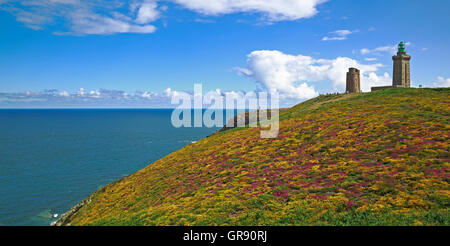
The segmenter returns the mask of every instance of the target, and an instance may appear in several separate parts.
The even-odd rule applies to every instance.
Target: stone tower
[[[405,50],[405,46],[404,42],[401,42],[398,46],[398,51],[396,56],[393,56],[393,63],[394,61],[393,70],[393,87],[410,87],[410,62],[411,56],[407,55]]]
[[[360,85],[360,70],[359,70],[355,68],[350,68],[346,78],[346,92],[349,93],[361,92]]]

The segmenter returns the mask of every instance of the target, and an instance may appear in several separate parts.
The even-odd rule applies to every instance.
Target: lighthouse
[[[371,91],[375,91],[380,90],[392,88],[409,88],[411,84],[410,83],[410,63],[411,57],[406,52],[405,43],[401,41],[398,46],[397,55],[392,57],[393,61],[393,75],[392,86],[385,86],[371,87]]]
[[[411,56],[410,56],[406,54],[405,44],[406,43],[402,42],[398,45],[398,50],[397,55],[396,55],[392,57],[393,61],[393,87],[410,87],[410,62]]]

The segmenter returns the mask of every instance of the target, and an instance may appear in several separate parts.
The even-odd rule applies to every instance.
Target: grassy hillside
[[[372,93],[321,96],[298,105],[280,114],[280,133],[277,139],[261,139],[259,128],[238,128],[219,133],[177,151],[133,174],[103,188],[90,196],[82,207],[72,215],[65,217],[65,224],[78,225],[450,225],[449,204],[450,200],[449,171],[450,89],[391,89]]]

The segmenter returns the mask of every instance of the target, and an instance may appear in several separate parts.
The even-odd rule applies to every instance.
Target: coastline
[[[63,226],[70,225],[70,219],[83,207],[89,204],[92,200],[92,198],[95,193],[94,191],[94,193],[88,196],[88,197],[77,204],[68,211],[66,213],[62,214],[60,218],[56,221],[51,223],[50,226]]]
[[[246,125],[253,124],[259,121],[259,116],[260,110],[254,110],[254,111],[244,112],[239,113],[229,120],[226,123],[222,128],[205,137],[205,139],[215,134],[229,130],[238,127],[238,125],[243,123]],[[75,216],[78,211],[90,203],[91,203],[93,196],[97,193],[103,191],[103,188],[99,190],[94,192],[86,198],[78,203],[69,210],[61,215],[59,219],[51,223],[50,226],[70,226],[70,221],[73,216]],[[271,110],[262,110],[263,112],[266,111],[267,117],[271,117]],[[287,110],[287,108],[280,108],[278,112],[283,112]],[[249,113],[253,112],[256,111],[258,113],[255,115]],[[116,181],[115,181],[108,185],[115,183],[121,180],[122,178]],[[256,118],[253,117],[256,116]]]

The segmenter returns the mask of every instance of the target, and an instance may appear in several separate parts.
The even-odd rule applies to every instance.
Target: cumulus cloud
[[[251,12],[262,13],[267,21],[274,21],[295,20],[314,16],[317,12],[317,5],[327,1],[328,0],[274,0],[270,1],[266,0],[216,0],[212,1],[198,0],[173,0],[177,3],[191,10],[207,15],[217,15],[244,12]]]
[[[384,73],[383,75],[378,75],[374,72],[368,72],[370,73],[363,74],[361,77],[361,82],[360,80],[361,86],[361,90],[364,92],[369,92],[371,91],[371,87],[382,86],[388,86],[392,85],[392,79],[388,73]]]
[[[347,30],[335,30],[337,31],[330,32],[331,36],[326,36],[322,38],[322,41],[326,41],[341,40],[346,40],[350,34],[353,34],[359,31],[357,30],[353,31]]]
[[[435,82],[433,83],[433,87],[450,87],[450,78],[448,78],[446,79],[440,76],[437,78],[437,82]]]
[[[157,3],[151,0],[147,0],[142,3],[138,11],[137,15],[136,22],[140,24],[145,24],[154,21],[159,18],[160,14],[159,10],[157,8]]]
[[[370,91],[370,86],[386,85],[390,84],[390,76],[386,73],[382,75],[377,75],[376,72],[383,64],[362,64],[353,59],[345,57],[340,57],[333,59],[316,59],[310,56],[286,54],[276,50],[262,50],[255,51],[247,55],[247,68],[236,68],[237,73],[251,78],[259,84],[266,90],[270,92],[278,92],[281,98],[288,99],[304,99],[313,98],[319,94],[311,83],[325,81],[329,81],[334,91],[341,91],[345,90],[346,76],[349,67],[358,67],[361,71],[362,91]]]

